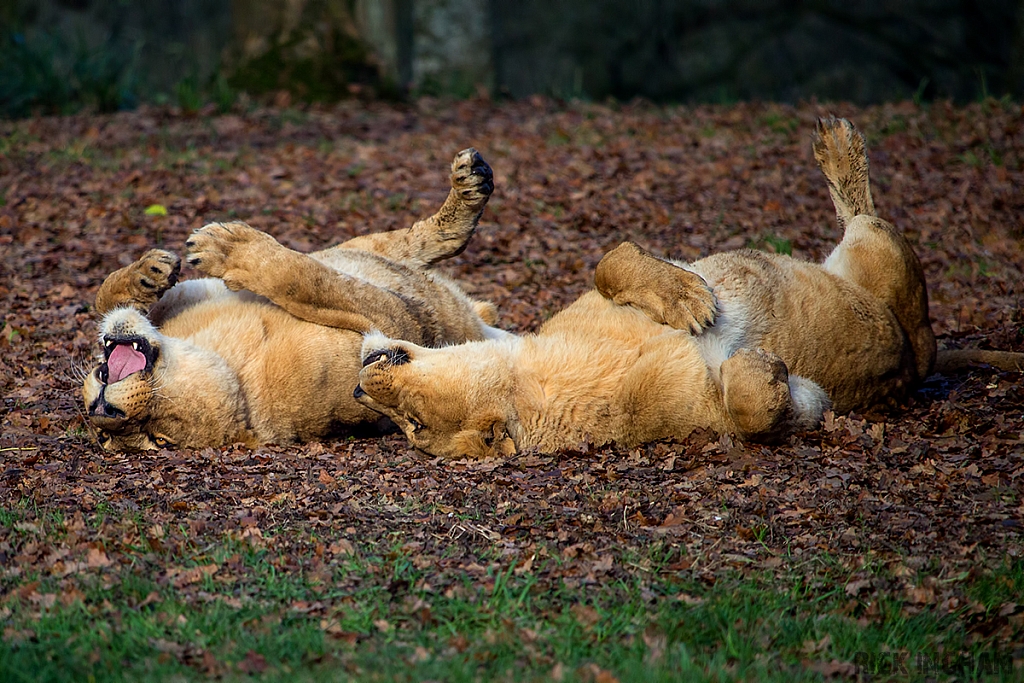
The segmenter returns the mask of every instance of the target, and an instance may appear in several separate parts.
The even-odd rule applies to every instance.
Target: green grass
[[[759,240],[753,240],[748,244],[748,248],[764,250],[779,254],[792,256],[792,243],[789,239],[774,235],[763,235]]]
[[[0,117],[21,117],[37,112],[49,114],[68,113],[85,107],[104,112],[134,107],[139,89],[137,66],[141,43],[132,48],[104,45],[97,48],[88,46],[82,37],[46,30],[30,34],[7,27],[0,31],[0,52],[5,56],[0,62]]]
[[[889,674],[901,665],[912,675],[932,666],[974,667],[972,676],[994,671],[987,679],[1010,680],[1011,673],[994,670],[1008,659],[988,660],[981,657],[1004,656],[984,639],[971,639],[965,608],[947,614],[936,609],[908,610],[896,591],[853,597],[845,591],[851,571],[824,557],[813,581],[795,573],[726,573],[711,581],[669,569],[673,554],[655,543],[646,556],[615,558],[645,571],[593,583],[559,579],[560,560],[541,559],[525,571],[496,552],[472,569],[428,566],[400,548],[361,547],[330,565],[316,564],[314,555],[288,556],[224,536],[218,543],[189,543],[176,555],[131,548],[132,563],[104,575],[83,575],[74,582],[42,574],[2,579],[0,670],[12,681],[200,679],[211,673],[233,677],[256,672],[267,680],[544,680],[561,671],[566,680],[590,680],[599,668],[624,681],[727,680],[790,681],[822,680],[815,667],[858,663],[874,674]],[[1024,565],[1019,559],[962,584],[973,619],[994,619],[1003,605],[1022,600]],[[176,587],[166,568],[212,566],[218,571]],[[62,530],[62,520],[47,519],[26,543]],[[16,526],[21,514],[6,510],[0,523]],[[893,578],[878,568],[869,574],[881,586]],[[33,591],[18,590],[37,581]]]
[[[758,118],[757,126],[761,128],[765,128],[779,134],[788,135],[799,129],[801,124],[796,118],[785,115],[777,111],[770,111]]]

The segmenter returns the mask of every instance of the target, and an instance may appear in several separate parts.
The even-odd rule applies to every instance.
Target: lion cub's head
[[[102,321],[100,338],[104,351],[104,360],[86,376],[83,387],[84,402],[89,420],[99,430],[102,447],[109,450],[144,450],[175,447],[194,447],[246,441],[245,404],[237,377],[220,357],[187,341],[163,336],[137,310],[122,308],[110,312]]]
[[[466,457],[475,458],[506,456],[516,453],[512,371],[500,352],[502,342],[474,342],[437,349],[429,349],[407,342],[389,339],[380,334],[370,334],[364,339],[360,382],[353,395],[360,403],[389,417],[404,433],[414,447],[429,454],[452,458]]]

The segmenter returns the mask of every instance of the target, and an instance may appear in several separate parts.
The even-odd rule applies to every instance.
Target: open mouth
[[[120,381],[133,374],[144,371],[151,371],[159,350],[142,337],[103,337],[105,362],[100,368],[100,377],[106,384],[113,384]]]

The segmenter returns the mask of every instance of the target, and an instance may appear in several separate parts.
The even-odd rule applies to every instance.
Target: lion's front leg
[[[493,172],[481,155],[472,147],[458,152],[451,164],[451,191],[441,207],[434,215],[417,222],[409,228],[357,237],[338,246],[342,249],[360,249],[374,252],[392,260],[423,267],[457,255],[463,251],[474,233],[481,215],[494,188]]]
[[[94,306],[96,311],[102,315],[117,307],[128,306],[145,314],[177,281],[180,269],[180,259],[176,254],[163,250],[151,249],[135,262],[110,274],[104,281],[97,292]]]
[[[714,295],[704,279],[696,274],[657,258],[634,244],[627,241],[604,256],[595,271],[595,286],[600,293],[617,304],[634,306],[658,323],[695,334],[714,323],[717,305]]]
[[[403,301],[396,295],[384,289],[336,271],[309,256],[284,247],[272,237],[241,222],[209,224],[195,231],[186,242],[188,263],[210,276],[219,278],[233,291],[244,289],[269,299],[296,317],[316,324],[360,332],[393,327],[399,330],[415,330],[417,325]],[[365,311],[373,311],[375,324],[365,315]]]

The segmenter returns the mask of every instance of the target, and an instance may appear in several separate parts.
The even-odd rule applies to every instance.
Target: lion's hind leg
[[[724,404],[736,431],[742,438],[760,441],[769,441],[783,437],[793,430],[814,428],[820,423],[824,411],[830,404],[822,387],[806,379],[789,375],[786,365],[777,355],[761,350],[741,349],[721,364],[721,371]]]
[[[409,228],[361,236],[339,245],[335,249],[359,249],[369,251],[395,261],[418,267],[426,267],[461,253],[474,233],[481,215],[494,187],[492,170],[475,149],[469,148],[457,153],[451,165],[451,189],[446,200],[435,214],[417,222]]]
[[[891,309],[908,338],[914,353],[914,368],[920,380],[931,372],[935,357],[935,342],[928,315],[927,291],[922,267],[908,240],[895,226],[876,216],[869,185],[868,164],[863,138],[849,122],[843,119],[819,119],[813,148],[815,157],[827,181],[838,219],[844,230],[843,238],[823,264],[826,270],[858,285],[886,304]]]
[[[857,215],[876,215],[870,190],[867,157],[863,138],[848,120],[831,117],[818,119],[813,144],[814,156],[827,181],[839,222],[844,227]]]

